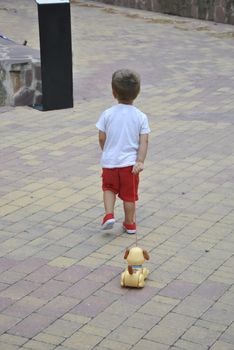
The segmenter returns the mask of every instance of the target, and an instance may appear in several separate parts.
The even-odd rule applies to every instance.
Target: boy
[[[118,104],[108,109],[102,113],[96,125],[99,130],[99,143],[102,150],[101,164],[103,169],[102,178],[102,184],[105,213],[102,224],[102,230],[111,229],[115,222],[114,213],[114,209],[117,193],[119,198],[123,200],[123,205],[125,217],[123,224],[123,230],[129,234],[136,234],[135,211],[135,201],[138,200],[138,194],[139,174],[143,169],[148,146],[148,134],[150,131],[147,116],[134,106],[133,103],[140,91],[140,78],[138,74],[133,71],[126,69],[122,69],[115,72],[112,77],[112,90],[113,96],[117,99]]]

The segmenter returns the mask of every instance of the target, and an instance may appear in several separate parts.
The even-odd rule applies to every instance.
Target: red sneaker
[[[123,228],[124,232],[127,232],[129,234],[135,234],[136,232],[136,225],[135,223],[131,224],[126,224],[124,221],[123,223]]]
[[[103,230],[112,229],[115,222],[114,215],[110,213],[110,214],[105,215],[105,217],[103,219],[102,224],[102,228]]]

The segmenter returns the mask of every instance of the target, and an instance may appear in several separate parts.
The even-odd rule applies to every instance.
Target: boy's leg
[[[107,190],[103,192],[104,205],[105,209],[105,215],[102,222],[102,228],[103,230],[107,230],[112,229],[115,222],[114,215],[114,208],[116,196],[112,191]]]
[[[124,212],[125,216],[125,221],[124,219],[125,224],[130,225],[134,223],[135,223],[135,202],[131,202],[123,201]]]
[[[125,219],[123,223],[123,230],[129,234],[135,234],[136,232],[135,213],[135,202],[131,202],[123,201],[124,211],[125,215]]]
[[[128,234],[132,234],[136,233],[135,210],[135,203],[138,199],[138,192],[139,176],[132,173],[132,166],[128,166],[130,167],[122,168],[120,171],[120,186],[119,197],[123,200],[123,204],[125,217],[123,224],[123,228]]]
[[[112,228],[115,222],[114,215],[114,209],[116,198],[116,193],[118,193],[118,175],[116,170],[114,169],[107,169],[103,168],[102,178],[103,200],[104,201],[105,215],[102,222],[102,229],[106,230]]]
[[[115,193],[111,191],[105,190],[104,192],[103,190],[103,194],[104,206],[106,215],[109,214],[113,214],[114,212],[114,208],[116,199],[116,195]]]

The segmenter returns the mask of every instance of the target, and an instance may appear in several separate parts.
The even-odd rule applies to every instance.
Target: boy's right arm
[[[135,174],[137,174],[140,172],[144,169],[144,163],[146,156],[148,148],[148,134],[141,134],[140,137],[140,143],[137,158],[136,163],[133,167],[133,171],[131,171]]]
[[[102,150],[103,150],[106,139],[106,133],[99,130],[99,144]]]

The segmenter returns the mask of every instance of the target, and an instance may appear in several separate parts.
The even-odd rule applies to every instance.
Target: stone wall
[[[128,7],[158,12],[186,17],[190,17],[199,19],[210,20],[220,23],[234,24],[234,0],[94,0],[96,1],[108,4]]]
[[[0,106],[8,105],[13,106],[40,104],[42,97],[40,57],[39,51],[31,49],[4,38],[0,38]]]

